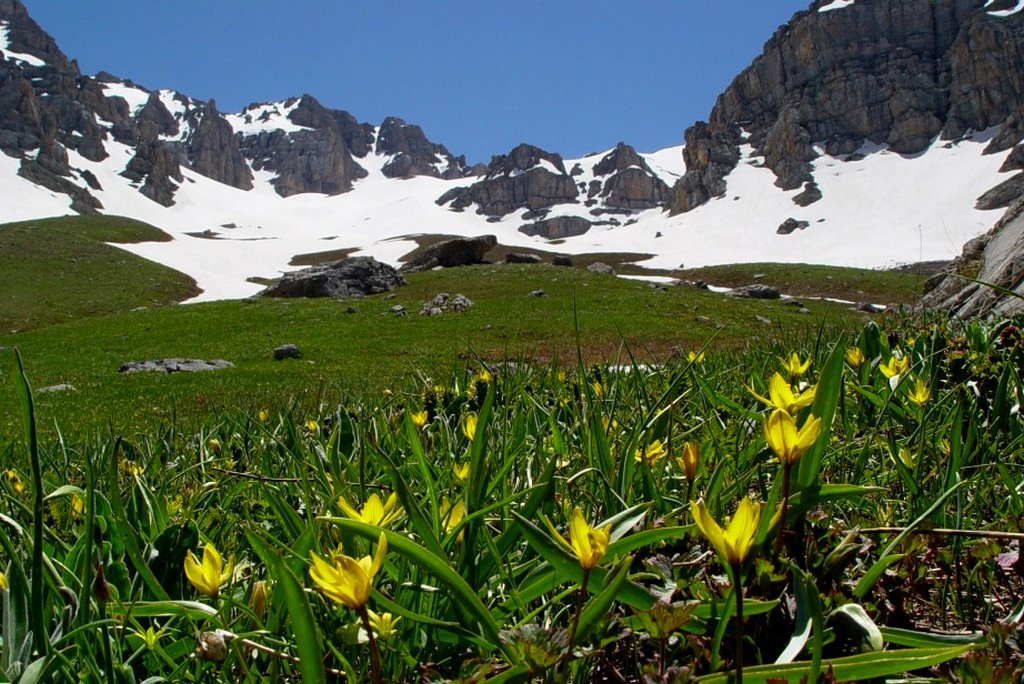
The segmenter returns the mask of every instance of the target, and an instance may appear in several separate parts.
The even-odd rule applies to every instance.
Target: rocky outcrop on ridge
[[[962,317],[993,315],[1006,315],[1024,311],[1024,197],[1015,202],[988,233],[972,240],[965,245],[960,256],[951,263],[949,267],[926,282],[924,295],[919,303],[920,308],[941,310],[953,316]],[[990,284],[1002,289],[997,290],[982,283]],[[1013,292],[1017,295],[1006,295],[1006,291]]]
[[[388,117],[381,125],[377,133],[376,153],[384,155],[392,155],[391,159],[381,170],[387,178],[409,178],[415,176],[428,176],[449,179],[464,177],[468,173],[465,158],[453,156],[443,145],[435,144],[429,141],[419,126],[411,125],[396,117]]]
[[[603,183],[592,185],[592,190],[588,190],[588,200],[596,196],[601,198],[606,206],[620,209],[641,210],[663,206],[670,193],[669,187],[650,168],[644,159],[630,146],[621,142],[594,166],[593,173],[598,178],[605,177]]]
[[[238,141],[230,124],[217,110],[214,99],[205,104],[200,112],[189,111],[189,117],[193,121],[191,134],[186,145],[188,161],[193,170],[216,181],[247,191],[253,187],[253,177],[252,172],[239,148]]]
[[[574,180],[566,171],[562,158],[557,154],[547,152],[531,145],[521,144],[506,155],[497,155],[492,158],[484,178],[468,187],[455,188],[447,192],[436,201],[439,206],[449,205],[453,210],[461,210],[477,204],[477,212],[484,215],[500,217],[521,209],[528,209],[535,212],[559,204],[576,202],[579,192]]]
[[[769,39],[762,54],[719,96],[707,122],[699,122],[685,131],[684,161],[688,172],[676,183],[667,207],[675,213],[688,211],[725,192],[725,177],[739,163],[741,143],[749,143],[776,175],[779,188],[793,190],[812,181],[810,162],[818,154],[811,144],[822,144],[829,155],[852,154],[868,140],[902,154],[920,153],[937,137],[954,140],[969,131],[1001,127],[988,151],[1006,151],[1024,135],[1024,81],[1006,75],[1024,73],[1024,13],[998,17],[984,0],[860,0],[837,7],[831,0],[815,0],[808,11],[798,13]]]
[[[366,176],[366,171],[355,162],[346,141],[346,134],[364,150],[367,134],[365,129],[352,125],[343,112],[332,112],[308,95],[304,95],[288,116],[291,122],[303,129],[290,132],[280,128],[261,131],[254,135],[239,136],[241,153],[250,160],[254,171],[267,170],[277,173],[273,183],[278,194],[285,197],[301,193],[341,194],[351,189],[353,181]],[[297,100],[290,100],[285,103],[286,108],[292,106]]]

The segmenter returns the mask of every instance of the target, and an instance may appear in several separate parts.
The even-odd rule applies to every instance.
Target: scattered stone
[[[406,310],[403,305],[393,305],[388,311],[396,316],[406,316]]]
[[[466,295],[456,294],[453,298],[447,293],[438,293],[431,301],[422,303],[419,314],[425,316],[437,316],[447,312],[462,313],[475,304]]]
[[[350,257],[326,264],[318,265],[286,274],[276,283],[265,289],[260,295],[266,297],[346,297],[350,296],[376,294],[389,291],[406,284],[403,278],[392,266],[378,262],[371,257]]]
[[[428,247],[401,267],[401,272],[417,272],[430,270],[436,267],[451,267],[478,264],[483,262],[485,254],[497,244],[497,238],[493,235],[485,235],[469,238],[457,238],[440,242]]]
[[[887,307],[879,305],[870,303],[861,303],[856,306],[856,311],[860,312],[869,313],[881,313],[885,311]]]
[[[694,284],[694,288],[705,290],[709,290],[709,286],[707,282],[703,280],[697,280]]]
[[[455,313],[462,313],[475,304],[467,297],[461,294],[456,294],[449,304],[449,309]]]
[[[556,266],[562,266],[571,267],[573,263],[572,257],[568,255],[555,255],[552,260],[552,264]]]
[[[807,221],[799,221],[793,218],[787,218],[777,229],[777,234],[784,235],[790,234],[796,230],[802,230],[807,228],[811,224]]]
[[[62,383],[43,387],[36,390],[36,394],[44,394],[65,391],[73,391],[76,389],[72,384]]]
[[[809,309],[805,307],[800,307],[802,308],[798,309],[798,313],[803,314],[809,314],[813,313]]]
[[[543,261],[541,257],[535,254],[510,252],[510,253],[506,254],[505,261],[507,263],[514,264],[533,264],[540,263]]]
[[[755,280],[760,280],[764,278],[766,274],[764,273],[755,273],[757,274],[753,274],[752,278]]]
[[[548,296],[545,290],[539,289],[530,292],[528,296],[536,298],[544,298]]]
[[[603,262],[594,262],[587,267],[587,270],[591,272],[610,275],[614,275],[615,271],[613,267]]]
[[[771,325],[772,321],[769,319],[765,317],[759,315],[755,315],[756,320],[764,325]]]
[[[790,299],[785,299],[782,303],[785,305],[791,306],[802,307],[802,303],[798,300],[793,298],[788,298]]]
[[[183,372],[196,372],[221,370],[233,367],[233,364],[225,360],[205,360],[178,358],[165,359],[123,363],[119,369],[119,373],[154,372],[170,373]]]
[[[820,188],[812,181],[805,182],[804,190],[792,198],[792,201],[799,206],[804,207],[808,206],[821,199],[822,195]]]
[[[395,299],[398,295],[394,293],[390,293],[381,298],[386,301],[389,300]]]
[[[735,288],[725,293],[726,296],[755,299],[779,299],[781,295],[779,289],[763,284],[752,284],[745,286]]]
[[[345,314],[354,314],[358,312],[358,311],[355,307],[349,306],[345,309]]]
[[[274,361],[275,360],[296,359],[301,358],[301,352],[297,346],[293,344],[285,344],[274,349],[273,354]]]

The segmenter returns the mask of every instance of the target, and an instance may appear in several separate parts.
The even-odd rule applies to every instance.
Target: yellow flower
[[[635,454],[635,460],[638,462],[646,462],[649,467],[654,467],[654,465],[664,457],[666,453],[666,449],[660,440],[656,440],[642,449],[636,449]]]
[[[689,482],[693,482],[696,478],[697,470],[700,460],[700,455],[699,446],[693,442],[687,442],[683,444],[682,454],[677,460],[678,464]]]
[[[249,605],[255,615],[261,620],[265,617],[267,610],[269,592],[267,582],[263,580],[259,580],[253,583],[250,596]]]
[[[813,402],[816,390],[816,385],[802,392],[794,392],[790,385],[779,373],[775,373],[769,383],[769,398],[764,397],[749,389],[753,395],[760,401],[771,407],[783,410],[791,414],[796,413],[802,408],[809,405]]]
[[[463,433],[469,441],[473,441],[476,433],[478,419],[476,414],[466,414],[461,421],[461,429]]]
[[[698,353],[693,351],[689,351],[687,355],[687,359],[690,364],[694,364],[701,363],[705,360],[705,352],[700,352]]]
[[[262,423],[266,423],[269,419],[269,412],[265,409],[263,409],[258,412],[258,420]]]
[[[143,643],[147,650],[151,651],[156,649],[159,639],[163,637],[167,630],[166,627],[156,631],[151,625],[143,631],[137,630],[132,630],[131,634],[140,639]]]
[[[745,496],[741,501],[735,514],[724,531],[711,516],[703,500],[691,504],[691,512],[697,525],[701,532],[715,548],[723,562],[729,566],[736,567],[742,564],[752,547],[759,523],[763,505],[755,503]]]
[[[467,462],[462,464],[453,464],[453,472],[456,478],[461,481],[464,481],[468,479],[470,472],[470,463]]]
[[[446,533],[452,533],[465,516],[465,506],[464,501],[460,499],[454,506],[450,502],[447,497],[443,497],[440,513],[443,525]],[[460,532],[456,541],[459,543],[463,542],[464,533]]]
[[[222,444],[218,439],[214,438],[210,438],[207,443],[208,448],[216,455],[220,455],[222,451]]]
[[[908,372],[910,365],[910,359],[906,356],[900,356],[892,355],[887,362],[879,365],[879,369],[885,377],[890,378],[901,376]]]
[[[335,557],[333,566],[315,554],[311,553],[312,566],[309,571],[310,576],[321,592],[329,598],[349,608],[358,610],[365,606],[371,593],[373,580],[383,563],[387,549],[386,537],[383,532],[379,536],[377,549],[373,558],[366,556],[358,560],[346,555]]]
[[[569,527],[569,541],[556,531],[549,521],[544,519],[559,545],[577,558],[582,568],[586,570],[594,568],[606,553],[610,539],[611,524],[599,529],[590,527],[586,521],[580,508],[576,506]]]
[[[0,570],[0,591],[8,590],[8,582],[5,574]]]
[[[317,421],[313,419],[309,419],[305,424],[306,430],[311,433],[317,433],[319,430],[319,425]]]
[[[403,513],[402,507],[397,505],[397,495],[393,492],[384,504],[375,492],[367,500],[362,509],[358,511],[343,497],[339,497],[337,504],[349,518],[380,527],[386,527]]]
[[[372,629],[381,640],[387,640],[397,635],[397,631],[394,625],[403,618],[393,618],[391,613],[387,612],[378,614],[371,610],[368,610],[369,620]]]
[[[931,391],[927,384],[921,378],[917,378],[914,387],[908,390],[907,399],[919,408],[923,408],[926,403],[931,399]]]
[[[12,469],[8,469],[5,473],[5,476],[10,483],[16,494],[22,494],[25,490],[25,486],[16,470]]]
[[[789,359],[784,359],[780,357],[780,361],[784,370],[788,373],[791,378],[801,377],[808,369],[811,363],[810,356],[802,362],[797,353],[794,352]]]
[[[84,510],[84,503],[80,497],[76,494],[72,494],[70,502],[72,512],[77,516],[83,515]]]
[[[780,409],[776,409],[763,423],[764,435],[769,446],[783,465],[791,466],[799,460],[805,452],[811,448],[817,440],[821,429],[820,418],[812,415],[805,422],[802,428],[798,430],[794,419],[790,414]]]
[[[490,383],[493,378],[492,374],[486,369],[482,367],[473,377],[473,383]]]
[[[591,383],[591,387],[596,398],[603,398],[605,394],[604,387],[600,382],[595,381]]]
[[[423,428],[426,424],[429,416],[428,412],[424,410],[425,411],[414,412],[410,414],[410,418],[413,424],[418,428]]]
[[[853,347],[846,350],[845,357],[846,363],[855,369],[859,369],[865,360],[865,356],[862,350],[858,347]]]
[[[229,561],[226,569],[220,554],[212,543],[207,543],[203,549],[202,563],[201,564],[193,552],[189,551],[184,560],[184,568],[187,578],[199,592],[213,598],[217,597],[221,586],[229,581],[232,574],[233,564]]]

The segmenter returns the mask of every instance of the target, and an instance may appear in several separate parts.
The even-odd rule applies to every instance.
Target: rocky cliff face
[[[630,146],[620,142],[615,148],[593,167],[593,173],[597,178],[588,189],[588,199],[598,197],[602,199],[605,206],[619,209],[640,210],[663,206],[669,195],[669,187],[651,169],[641,156]]]
[[[787,190],[805,187],[810,193],[804,200],[815,201],[810,162],[818,155],[812,144],[823,144],[826,154],[851,154],[869,140],[904,155],[923,151],[937,137],[954,140],[971,129],[981,131],[997,125],[1001,130],[990,146],[992,152],[1008,150],[1024,136],[1024,84],[1019,75],[1024,72],[1024,13],[1001,15],[1002,4],[986,5],[986,0],[862,0],[841,6],[830,0],[816,0],[808,10],[798,14],[767,41],[762,55],[743,71],[717,100],[708,121],[696,124],[685,131],[687,173],[673,188],[668,208],[675,213],[688,211],[725,192],[725,177],[739,161],[741,142],[750,144],[777,176],[776,185]]]
[[[456,188],[444,194],[436,201],[440,205],[448,205],[455,210],[462,210],[475,204],[479,213],[489,216],[499,217],[524,208],[535,212],[560,204],[577,202],[579,192],[573,179],[566,171],[563,160],[560,156],[523,143],[507,154],[494,156],[483,179],[467,187]]]
[[[1013,314],[1024,310],[1024,197],[1013,203],[990,232],[971,241],[965,246],[961,255],[942,273],[935,276],[925,284],[925,293],[919,305],[922,309],[937,309],[958,317]]]
[[[382,169],[385,176],[391,178],[406,178],[422,175],[448,179],[465,177],[469,172],[464,157],[455,157],[442,145],[432,143],[428,140],[419,126],[411,125],[396,117],[388,117],[381,125],[378,132],[376,150],[378,154],[391,155],[391,159]]]

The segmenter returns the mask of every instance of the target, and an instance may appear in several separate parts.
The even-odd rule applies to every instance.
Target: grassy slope
[[[808,296],[831,297],[850,301],[889,304],[911,304],[919,298],[926,276],[890,270],[871,270],[801,264],[754,263],[716,266],[687,270],[680,273],[680,277],[692,280],[703,280],[716,286],[735,287],[758,282],[776,287],[786,294],[803,297]]]
[[[0,331],[32,329],[85,317],[180,301],[198,293],[195,282],[186,275],[146,260],[104,243],[127,243],[170,240],[169,236],[148,224],[125,218],[100,216],[69,216],[0,225]]]
[[[626,347],[641,361],[664,359],[674,346],[694,350],[710,340],[723,345],[741,345],[760,338],[782,338],[809,346],[822,319],[837,325],[861,325],[863,317],[828,302],[809,302],[814,315],[801,314],[780,302],[738,301],[687,286],[658,291],[644,283],[552,266],[503,265],[453,269],[411,275],[406,286],[389,299],[232,301],[151,309],[91,318],[16,335],[0,336],[0,347],[19,347],[35,387],[70,382],[77,390],[40,395],[37,401],[43,426],[56,419],[69,428],[110,424],[116,430],[130,430],[171,416],[198,417],[217,407],[235,406],[254,409],[297,401],[341,401],[349,390],[380,390],[395,383],[404,385],[420,372],[447,373],[479,356],[489,359],[513,358],[548,362],[556,356],[563,365],[575,363],[577,345],[573,319],[579,320],[579,344],[587,359],[628,361]],[[236,364],[234,369],[212,373],[164,375],[146,374],[121,375],[116,371],[122,362],[163,357],[224,358]],[[417,316],[420,304],[440,292],[463,293],[477,304],[467,312],[436,317]],[[11,352],[0,352],[0,427],[16,424]],[[300,361],[274,362],[271,350],[284,343],[296,343],[304,353]],[[388,312],[396,303],[406,306],[409,315],[400,318]],[[527,293],[543,288],[550,296],[535,299]]]

